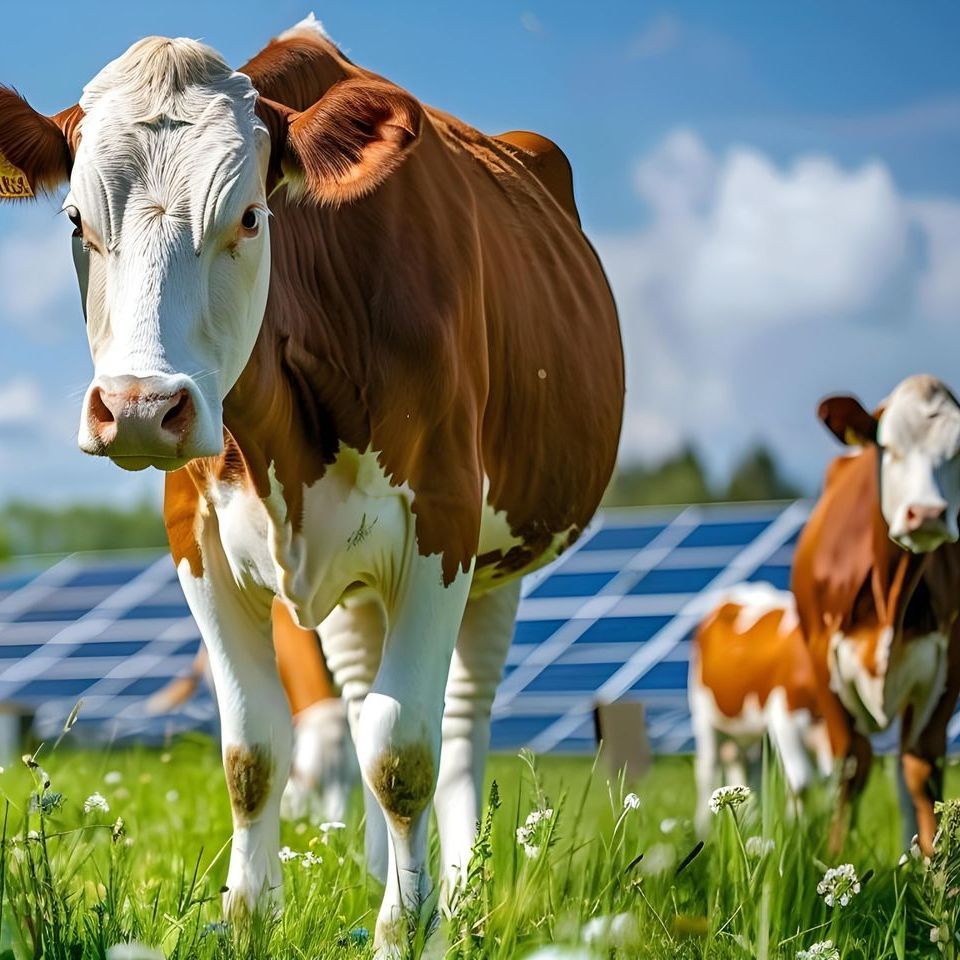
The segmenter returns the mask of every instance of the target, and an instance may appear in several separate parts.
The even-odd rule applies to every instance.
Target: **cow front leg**
[[[220,713],[223,766],[232,811],[233,837],[224,901],[224,912],[231,917],[240,917],[283,902],[279,858],[279,804],[288,773],[293,738],[289,704],[278,676],[271,633],[269,593],[238,588],[219,545],[207,536],[203,546],[204,574],[196,578],[185,562],[181,564],[180,577],[186,598],[206,644]]]
[[[372,590],[366,588],[352,593],[338,604],[321,625],[319,632],[328,666],[347,706],[347,714],[355,748],[359,743],[359,721],[361,709],[380,666],[386,630],[386,617],[382,602]],[[364,782],[363,793],[365,813],[365,852],[368,871],[381,885],[387,882],[388,846],[386,825],[377,799]]]
[[[388,629],[381,663],[372,688],[361,708],[356,732],[358,757],[365,782],[381,807],[389,836],[387,883],[377,922],[375,942],[382,955],[399,956],[408,946],[410,927],[432,887],[426,868],[428,814],[438,775],[444,695],[451,657],[466,604],[471,575],[460,573],[448,586],[444,586],[439,555],[412,557],[399,598],[388,615]]]
[[[468,866],[482,809],[482,795],[486,758],[489,747],[491,709],[513,633],[520,592],[520,581],[516,580],[467,603],[447,681],[442,731],[442,748],[435,804],[440,838],[445,900],[449,901],[459,877],[463,876]]]

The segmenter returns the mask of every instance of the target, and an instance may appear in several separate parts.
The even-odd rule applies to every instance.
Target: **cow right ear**
[[[848,395],[835,395],[822,400],[817,411],[818,417],[840,442],[846,445],[862,446],[876,443],[878,426],[878,420],[874,415],[866,411],[858,399]]]
[[[50,118],[35,111],[15,90],[0,85],[0,200],[20,200],[56,190],[69,180],[73,159],[73,150],[78,140],[78,127],[84,113],[77,105]]]

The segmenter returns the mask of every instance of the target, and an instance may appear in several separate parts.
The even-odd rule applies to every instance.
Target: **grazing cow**
[[[957,544],[960,503],[960,405],[945,384],[930,376],[912,376],[902,382],[872,415],[851,397],[832,397],[820,403],[819,417],[842,442],[860,447],[854,454],[837,458],[827,470],[824,488],[799,541],[794,560],[792,585],[802,626],[825,697],[824,708],[834,754],[845,759],[840,805],[832,838],[835,849],[842,841],[848,803],[864,786],[871,762],[870,734],[886,729],[900,717],[901,797],[906,838],[918,832],[921,847],[929,854],[935,830],[934,802],[941,796],[947,727],[960,691],[960,637],[956,636],[960,593],[960,548]]]
[[[764,583],[742,583],[722,593],[694,635],[688,691],[696,748],[696,774],[698,790],[697,825],[705,833],[710,817],[708,803],[722,764],[727,783],[747,783],[747,768],[755,767],[763,737],[768,735],[781,760],[786,780],[792,792],[798,795],[812,782],[815,773],[811,753],[822,776],[829,776],[833,761],[819,703],[820,695],[807,646],[801,632],[792,595]]]
[[[602,267],[578,225],[567,161],[555,145],[533,134],[485,135],[349,61],[310,19],[272,43],[238,72],[198,41],[158,38],[142,39],[87,84],[79,105],[48,119],[10,90],[0,89],[0,152],[30,193],[70,183],[63,209],[74,228],[74,246],[95,373],[83,402],[79,446],[129,469],[166,470],[165,518],[182,585],[207,647],[220,710],[224,767],[235,822],[224,909],[242,915],[280,888],[278,810],[291,752],[290,711],[270,643],[270,603],[279,595],[305,629],[320,626],[328,665],[346,699],[364,783],[386,826],[387,843],[373,844],[373,865],[386,885],[374,939],[384,952],[397,952],[432,885],[425,865],[429,808],[434,792],[444,868],[464,869],[474,840],[493,697],[511,637],[522,574],[553,559],[576,539],[595,511],[614,465],[623,410],[623,360],[616,311]]]
[[[273,637],[279,673],[291,708],[294,728],[294,739],[289,775],[282,797],[281,812],[286,819],[298,819],[308,816],[315,820],[338,821],[346,818],[350,793],[358,778],[356,759],[350,735],[345,704],[335,689],[323,656],[317,631],[303,629],[295,624],[287,607],[275,598],[273,606]],[[176,679],[149,698],[146,710],[152,714],[166,713],[182,705],[195,695],[201,683],[210,680],[209,656],[202,644],[189,673]]]

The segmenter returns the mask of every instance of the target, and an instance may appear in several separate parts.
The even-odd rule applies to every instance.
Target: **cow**
[[[294,622],[288,608],[276,598],[273,604],[273,639],[279,673],[292,713],[294,736],[289,775],[281,800],[281,816],[293,820],[308,817],[315,821],[341,821],[347,818],[350,795],[359,775],[347,720],[345,704],[335,687],[323,656],[318,631],[302,629]],[[152,715],[163,714],[179,708],[193,697],[204,682],[212,687],[208,654],[202,644],[188,673],[176,678],[148,699],[145,710]]]
[[[873,758],[869,736],[900,720],[900,790],[905,842],[916,833],[923,852],[930,854],[936,827],[934,804],[941,796],[948,724],[960,691],[960,639],[956,620],[960,603],[960,548],[957,544],[960,503],[960,406],[947,385],[930,375],[905,378],[872,414],[851,396],[831,396],[822,402],[817,413],[828,429],[854,452],[834,460],[827,469],[823,490],[798,541],[791,577],[798,613],[824,696],[824,712],[834,754],[844,760],[840,799],[831,839],[834,850],[841,846],[851,801],[860,796]]]
[[[601,264],[579,225],[568,161],[551,141],[529,132],[487,136],[345,58],[312,18],[279,37],[237,72],[199,41],[152,37],[139,41],[88,83],[78,104],[50,118],[39,114],[11,89],[0,90],[0,153],[32,194],[69,185],[63,207],[69,221],[95,373],[82,402],[79,447],[131,471],[153,467],[165,472],[165,521],[183,589],[208,651],[221,717],[223,763],[235,827],[223,905],[228,917],[270,908],[280,894],[279,805],[291,753],[290,711],[270,642],[270,604],[280,596],[302,628],[323,627],[324,653],[348,711],[368,801],[368,864],[385,884],[374,940],[383,955],[397,954],[433,886],[426,864],[428,816],[434,794],[447,892],[466,868],[475,834],[493,698],[512,633],[522,575],[554,559],[575,541],[594,513],[614,467],[623,411],[624,367],[617,312]]]
[[[820,693],[809,652],[800,628],[793,596],[766,583],[741,583],[721,593],[694,633],[688,688],[689,702],[696,748],[697,830],[706,834],[710,819],[709,801],[722,765],[727,783],[745,783],[752,778],[762,741],[766,735],[780,758],[787,785],[795,796],[800,796],[819,774],[824,777],[831,775],[833,759],[820,705]]]

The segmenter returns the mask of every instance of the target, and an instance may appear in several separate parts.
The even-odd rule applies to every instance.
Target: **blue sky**
[[[330,0],[314,10],[350,57],[489,132],[518,128],[534,129],[559,141],[572,160],[583,221],[604,257],[620,304],[628,352],[629,400],[622,456],[656,461],[691,437],[718,475],[756,438],[773,444],[796,479],[813,489],[832,446],[812,418],[817,397],[832,389],[855,389],[875,403],[906,374],[928,369],[960,385],[960,68],[955,52],[960,12],[957,4],[693,2],[676,5],[600,2],[395,3]],[[0,211],[0,498],[125,498],[157,494],[159,478],[151,474],[128,476],[79,454],[72,439],[90,364],[69,257],[69,230],[49,203]],[[159,5],[45,3],[42,24],[0,35],[0,81],[16,86],[39,109],[52,112],[76,101],[83,83],[138,38],[153,33],[199,37],[238,65],[310,9],[298,3],[175,3]]]

